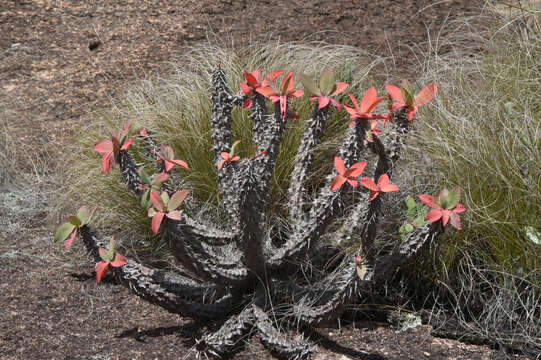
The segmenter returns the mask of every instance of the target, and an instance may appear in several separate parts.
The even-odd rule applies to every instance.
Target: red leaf
[[[360,162],[353,165],[346,171],[346,175],[349,177],[357,177],[361,175],[365,168],[367,164],[366,162]]]
[[[391,84],[389,84],[385,86],[385,89],[389,95],[390,95],[393,100],[398,102],[405,103],[404,99],[403,98],[402,93],[399,87],[396,86]]]
[[[109,153],[104,154],[102,158],[102,169],[104,173],[109,173],[110,171],[110,166],[112,159],[114,156],[113,152],[109,152]]]
[[[248,85],[253,88],[257,87],[259,85],[258,81],[252,74],[245,71],[244,72],[244,76]],[[244,84],[241,84],[241,88],[242,86]],[[249,95],[248,93],[247,95]],[[250,90],[251,92],[251,89]]]
[[[187,169],[189,169],[189,168],[186,162],[182,160],[176,159],[175,160],[171,160],[169,161],[176,165],[183,167]]]
[[[425,217],[425,220],[430,222],[432,223],[437,221],[441,218],[443,214],[441,209],[434,209],[430,211],[429,211]]]
[[[110,263],[113,267],[120,267],[126,264],[127,263],[127,259],[122,255],[118,253],[115,256],[114,260]]]
[[[285,95],[281,95],[280,98],[280,106],[282,120],[283,118],[284,120],[287,112],[287,96]]]
[[[346,178],[346,180],[352,187],[356,188],[358,186],[358,182],[357,181],[350,178]]]
[[[111,141],[109,140],[103,140],[101,141],[96,143],[93,149],[97,152],[101,154],[108,153],[113,151],[113,145]]]
[[[444,209],[440,211],[442,211],[442,220],[443,226],[447,226],[446,225],[448,222],[450,217],[451,211]]]
[[[331,96],[335,96],[345,91],[349,85],[347,83],[343,82],[337,82],[335,86],[335,90],[329,95]]]
[[[414,105],[419,106],[425,105],[426,104],[432,100],[436,94],[439,88],[439,86],[434,84],[429,84],[424,88],[415,96],[414,101]]]
[[[386,184],[381,186],[380,187],[380,191],[385,192],[390,192],[399,191],[400,189],[396,185],[390,184]]]
[[[343,176],[345,175],[346,169],[345,165],[342,159],[335,155],[334,160],[335,167],[338,173],[339,174]]]
[[[101,261],[100,262],[96,264],[95,268],[97,280],[98,285],[101,281],[101,280],[106,273],[108,268],[109,262]]]
[[[328,97],[326,97],[320,96],[319,98],[318,96],[319,109],[321,109],[325,107],[329,104],[330,100]]]
[[[125,142],[121,148],[121,150],[125,150],[132,144],[135,139],[136,138],[130,138],[129,140]]]
[[[266,97],[269,98],[274,95],[276,94],[275,90],[270,87],[271,86],[268,86],[264,87],[260,87],[256,89],[256,93],[257,92]]]
[[[331,185],[331,191],[333,191],[339,188],[345,183],[346,179],[346,178],[340,175],[337,175],[333,180],[333,181]]]
[[[379,194],[380,193],[379,191],[375,191],[371,190],[370,194],[369,201],[373,201]]]
[[[163,218],[165,214],[163,211],[159,211],[153,216],[152,223],[152,230],[155,235],[157,235],[161,224],[163,220]]]
[[[288,93],[288,97],[292,98],[296,98],[300,97],[304,95],[304,91],[302,90],[296,90],[290,93]]]
[[[460,203],[455,206],[455,207],[452,211],[455,213],[461,213],[465,211],[466,211],[466,209],[464,205]]]
[[[378,100],[377,97],[377,93],[375,87],[370,87],[366,92],[363,97],[361,101],[360,110],[361,113],[370,113],[374,105],[373,104]]]
[[[373,191],[377,191],[378,190],[377,186],[374,181],[370,178],[366,177],[363,177],[360,181],[361,184],[367,188]]]
[[[266,78],[270,79],[272,81],[276,80],[276,79],[286,71],[283,70],[277,70],[273,71],[266,76]]]
[[[247,84],[245,83],[240,83],[241,92],[245,94],[247,96],[251,96],[253,88]]]

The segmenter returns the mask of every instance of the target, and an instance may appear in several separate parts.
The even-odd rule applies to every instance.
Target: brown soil
[[[254,40],[261,41],[271,38],[306,41],[318,40],[353,45],[370,52],[387,55],[391,52],[398,58],[396,73],[411,71],[410,46],[427,42],[427,28],[434,35],[448,16],[452,19],[479,13],[482,0],[466,0],[434,2],[423,0],[338,1],[324,0],[309,2],[297,0],[289,1],[166,1],[152,2],[146,0],[96,1],[3,0],[0,9],[0,100],[7,115],[11,140],[24,146],[61,144],[64,131],[75,125],[90,108],[108,105],[107,95],[130,80],[142,77],[148,72],[160,70],[167,60],[182,52],[183,47],[204,40],[208,31],[240,46]],[[93,265],[90,260],[51,244],[50,230],[43,223],[46,193],[18,189],[13,185],[4,188],[0,180],[0,224],[4,233],[0,238],[0,359],[155,359],[192,358],[188,350],[205,327],[144,302],[121,286],[106,281],[98,287],[92,273]],[[496,358],[491,349],[433,337],[428,326],[396,334],[386,323],[345,324],[341,329],[323,328],[310,335],[322,350],[314,359],[483,359]],[[272,359],[254,336],[234,358],[242,359]]]

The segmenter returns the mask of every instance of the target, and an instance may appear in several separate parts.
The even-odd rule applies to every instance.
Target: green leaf
[[[428,223],[425,219],[425,216],[427,215],[419,215],[418,218],[417,216],[413,222],[419,227],[423,227]]]
[[[531,226],[526,226],[524,229],[526,236],[529,240],[533,242],[537,245],[541,245],[541,231],[540,231],[535,228]]]
[[[320,79],[320,86],[321,94],[324,95],[328,95],[332,92],[335,85],[335,75],[334,71],[331,67],[327,67],[323,72]]]
[[[90,212],[87,207],[83,205],[78,211],[76,217],[80,220],[81,224],[77,226],[86,225],[90,222],[90,221],[93,215],[96,210],[96,208],[95,208]]]
[[[70,216],[68,217],[69,223],[70,223],[76,227],[81,225],[82,223],[80,219],[76,216]]]
[[[160,196],[165,206],[166,205],[167,205],[169,201],[169,197],[168,193],[164,191],[165,192],[162,192]]]
[[[141,178],[142,183],[145,184],[150,185],[151,183],[149,175],[143,170],[145,169],[141,169],[139,173]]]
[[[238,140],[234,142],[231,148],[230,155],[232,157],[234,157],[238,144],[242,141],[240,140]]]
[[[58,229],[56,233],[54,238],[54,242],[59,242],[64,240],[75,230],[76,226],[68,222],[61,225]]]
[[[314,81],[312,76],[310,76],[305,74],[301,74],[300,76],[300,80],[303,85],[307,91],[308,91],[312,94],[319,96],[321,93],[318,87]]]
[[[459,187],[456,187],[448,193],[446,201],[446,209],[452,209],[459,203],[461,196],[461,191]]]
[[[406,201],[405,199],[406,206],[408,210],[415,210],[417,208],[417,204],[415,200],[410,196],[407,196]]]
[[[146,190],[143,194],[141,198],[141,205],[146,209],[147,209],[151,206],[150,195],[149,197],[150,190]]]

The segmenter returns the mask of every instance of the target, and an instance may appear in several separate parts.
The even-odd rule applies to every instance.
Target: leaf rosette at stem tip
[[[143,170],[145,169],[140,169],[139,172],[141,179],[141,184],[139,184],[138,188],[140,191],[144,191],[141,197],[141,205],[147,210],[152,204],[150,198],[150,192],[160,193],[162,184],[168,180],[168,173],[160,173],[156,174],[152,180],[151,180],[149,175]]]
[[[136,138],[129,138],[128,139],[131,127],[131,124],[127,122],[122,122],[122,130],[119,132],[113,131],[112,135],[110,140],[104,140],[97,142],[93,148],[97,153],[103,154],[102,161],[102,169],[104,173],[109,173],[111,164],[115,165],[118,163],[117,159],[118,155],[121,150],[126,150],[133,142]]]
[[[69,216],[68,222],[63,224],[58,228],[54,237],[54,242],[59,242],[65,240],[65,244],[66,250],[70,248],[74,241],[80,228],[90,223],[93,215],[97,208],[95,208],[90,212],[87,207],[83,205],[77,212],[76,216]]]
[[[269,86],[267,79],[273,81],[277,78],[284,73],[284,70],[277,70],[273,71],[267,75],[264,80],[259,70],[255,70],[251,73],[247,72],[243,69],[243,74],[245,82],[240,83],[241,92],[247,97],[242,107],[246,109],[250,108],[253,104],[252,96],[259,88]]]
[[[431,208],[433,208],[427,214],[424,219],[432,223],[442,219],[443,226],[446,226],[449,221],[452,226],[459,230],[462,229],[460,218],[458,214],[464,212],[466,209],[463,204],[459,203],[461,196],[461,188],[456,187],[450,191],[444,188],[440,193],[437,200],[437,202],[433,196],[426,194],[422,194],[419,196],[420,200]]]
[[[173,149],[169,146],[162,144],[159,152],[152,150],[158,158],[156,161],[158,163],[163,162],[165,166],[165,170],[168,174],[175,165],[190,169],[185,161],[178,159],[174,159],[175,155]]]
[[[109,265],[115,267],[121,267],[127,263],[127,259],[122,255],[116,252],[115,247],[115,241],[114,236],[112,236],[109,245],[109,251],[99,247],[99,253],[102,260],[96,264],[95,269],[97,281],[98,285],[107,272]]]
[[[165,191],[160,194],[154,192],[150,192],[150,197],[153,207],[148,208],[148,216],[152,218],[152,230],[155,235],[157,235],[164,217],[178,221],[182,219],[182,211],[177,210],[186,198],[190,190],[184,189],[186,190],[181,190],[175,193],[170,197]]]
[[[340,157],[336,156],[334,158],[335,167],[338,174],[336,176],[333,180],[331,184],[331,191],[338,189],[347,181],[351,186],[355,188],[358,186],[358,182],[355,178],[361,175],[365,168],[367,163],[365,162],[359,162],[353,165],[348,169],[346,168],[343,160]]]
[[[377,115],[373,113],[377,105],[382,101],[383,101],[384,97],[378,97],[375,87],[370,87],[365,93],[361,101],[360,106],[354,95],[347,93],[352,102],[352,106],[344,105],[345,110],[349,113],[352,120],[349,124],[349,128],[353,128],[357,120],[367,120],[384,119],[388,116],[384,115]]]
[[[308,90],[313,96],[308,100],[311,102],[317,100],[319,109],[325,108],[330,102],[340,113],[341,107],[340,103],[332,97],[334,97],[342,93],[350,86],[344,82],[336,82],[336,78],[334,70],[330,67],[327,67],[322,73],[319,81],[319,85],[314,81],[313,77],[305,74],[300,74],[300,78],[301,82],[307,91]]]
[[[418,94],[414,95],[415,90],[414,86],[405,79],[403,79],[400,88],[390,83],[384,87],[392,100],[392,103],[390,107],[391,112],[401,108],[406,108],[407,116],[408,121],[412,121],[414,114],[418,111],[418,107],[429,103],[435,96],[440,86],[435,84],[430,84],[424,87]]]
[[[231,147],[230,152],[221,152],[220,157],[221,155],[222,159],[218,161],[217,166],[218,170],[221,170],[224,165],[228,163],[234,162],[240,160],[240,156],[236,155],[235,155],[238,144],[242,141],[240,140],[236,140]]]
[[[273,80],[267,77],[266,80],[268,85],[256,89],[257,92],[270,99],[273,103],[280,102],[280,107],[281,115],[282,119],[286,119],[287,107],[287,100],[290,98],[297,98],[304,95],[304,92],[301,90],[294,90],[294,82],[293,75],[290,70],[284,77],[280,86],[281,87],[277,87]]]

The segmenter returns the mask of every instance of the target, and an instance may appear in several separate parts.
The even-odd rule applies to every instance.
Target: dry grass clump
[[[357,95],[373,85],[369,80],[369,71],[376,63],[367,64],[358,49],[344,46],[269,43],[252,45],[241,50],[235,50],[209,44],[194,47],[171,65],[172,72],[165,76],[152,76],[138,82],[113,101],[110,109],[94,113],[86,126],[79,131],[72,147],[66,152],[71,155],[70,168],[65,172],[64,187],[60,194],[58,206],[63,213],[74,212],[79,205],[100,206],[95,220],[110,233],[124,229],[130,233],[132,239],[151,237],[150,220],[136,198],[125,189],[116,168],[109,175],[101,174],[100,155],[91,150],[96,141],[109,138],[112,130],[118,130],[122,121],[130,121],[135,129],[144,127],[151,131],[158,144],[166,144],[174,148],[175,158],[184,160],[189,164],[190,170],[177,169],[184,182],[182,186],[190,188],[194,197],[201,203],[206,204],[207,214],[217,203],[217,181],[215,173],[216,167],[211,150],[210,123],[211,112],[210,89],[210,73],[219,66],[226,71],[230,88],[234,92],[239,91],[239,84],[243,79],[242,71],[260,70],[264,74],[277,69],[291,70],[295,74],[303,73],[319,75],[325,67],[332,66],[337,74],[337,79],[350,83],[349,91]],[[289,122],[281,147],[280,154],[274,174],[273,201],[270,211],[282,211],[287,200],[287,186],[295,154],[302,132],[303,121],[311,117],[313,105],[308,102],[308,96],[293,100],[293,109],[301,118]],[[331,171],[332,163],[330,153],[336,146],[336,137],[346,129],[348,122],[344,111],[339,115],[333,110],[326,137],[318,152],[314,172],[317,183],[319,172]],[[242,139],[238,151],[241,157],[253,156],[257,150],[252,144],[252,126],[247,111],[238,108],[233,111],[233,140]],[[154,172],[153,164],[148,159],[136,156],[136,161],[144,166],[150,174]],[[295,86],[303,88],[296,77]],[[139,144],[132,145],[137,150]],[[129,151],[135,155],[138,151]]]
[[[492,35],[484,39],[482,55],[472,58],[464,58],[456,54],[444,57],[434,56],[429,64],[428,74],[444,86],[438,97],[438,106],[433,107],[430,115],[419,119],[416,147],[418,152],[430,158],[429,169],[432,178],[447,186],[458,185],[464,190],[464,200],[468,209],[465,231],[453,235],[455,243],[480,246],[486,261],[503,265],[508,270],[521,268],[523,272],[533,271],[541,266],[540,240],[531,235],[541,231],[541,104],[539,96],[541,92],[541,28],[536,15],[528,15],[534,18],[527,21],[521,18],[494,25]]]
[[[441,283],[445,300],[437,299],[453,306],[465,329],[505,347],[526,348],[531,353],[540,351],[541,319],[541,185],[541,11],[520,11],[517,18],[499,17],[498,13],[490,13],[491,23],[487,31],[476,34],[477,44],[484,50],[474,57],[459,52],[443,55],[435,54],[426,63],[426,74],[430,81],[442,84],[442,89],[430,113],[418,119],[413,158],[426,164],[422,174],[417,174],[435,194],[441,187],[460,186],[463,190],[463,201],[468,210],[463,217],[464,230],[452,233],[436,245],[441,258],[436,261],[424,260],[420,266],[427,275],[425,289],[433,296],[442,295],[430,284]],[[439,46],[449,45],[440,40]]]

